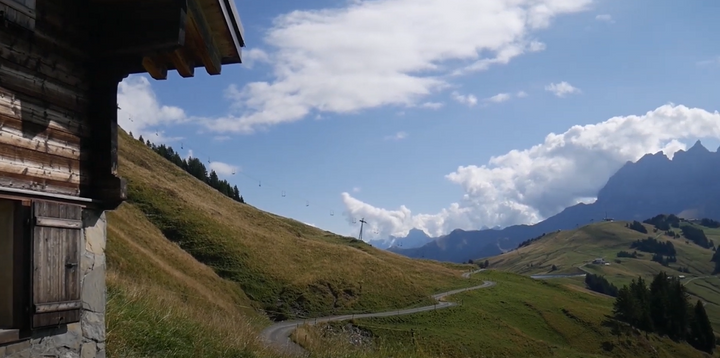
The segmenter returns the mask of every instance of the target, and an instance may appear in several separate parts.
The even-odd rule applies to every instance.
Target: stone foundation
[[[84,228],[83,242],[85,249],[83,253],[81,262],[82,278],[82,294],[83,308],[81,316],[81,322],[69,324],[55,329],[35,331],[30,339],[17,343],[0,346],[0,358],[105,358],[105,309],[106,299],[105,270],[106,218],[104,212],[84,210],[83,215]]]

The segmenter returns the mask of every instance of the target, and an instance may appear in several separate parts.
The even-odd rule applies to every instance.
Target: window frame
[[[13,233],[12,237],[13,245],[12,265],[13,269],[13,307],[12,309],[13,321],[10,328],[0,329],[0,345],[4,345],[21,341],[26,340],[30,338],[30,324],[28,310],[31,290],[30,285],[31,281],[30,262],[31,255],[30,250],[30,242],[31,234],[29,228],[29,223],[31,203],[31,199],[0,194],[0,200],[10,201],[13,205]]]

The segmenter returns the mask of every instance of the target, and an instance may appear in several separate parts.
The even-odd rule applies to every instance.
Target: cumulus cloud
[[[486,69],[494,65],[504,64],[523,53],[543,50],[545,46],[533,36],[537,31],[548,27],[553,18],[586,10],[593,0],[490,0],[478,1],[456,0],[380,0],[348,2],[345,6],[318,10],[298,10],[277,17],[264,37],[267,57],[257,53],[258,58],[267,59],[273,70],[271,80],[254,82],[232,90],[230,96],[236,104],[232,112],[222,118],[208,119],[203,121],[211,130],[247,133],[278,124],[300,120],[314,112],[347,113],[388,105],[415,106],[428,96],[452,86],[448,81],[455,75]]]
[[[546,86],[544,90],[554,93],[558,97],[562,98],[569,94],[580,93],[581,91],[580,89],[573,86],[567,82],[563,81],[559,83],[552,83]]]
[[[263,50],[258,48],[252,48],[243,52],[243,67],[245,68],[252,69],[256,63],[268,63],[272,61],[269,54]]]
[[[241,169],[237,166],[233,165],[222,162],[216,161],[212,161],[209,165],[210,169],[215,171],[219,176],[231,176]]]
[[[348,217],[363,217],[377,224],[382,235],[403,235],[414,226],[435,236],[445,234],[456,228],[471,229],[537,222],[579,202],[593,201],[598,191],[626,161],[636,161],[645,154],[663,151],[669,155],[687,147],[686,143],[699,138],[720,138],[720,113],[679,105],[667,104],[641,115],[618,116],[596,124],[577,125],[560,134],[550,133],[543,142],[530,148],[516,150],[491,158],[486,164],[462,166],[444,178],[462,187],[464,196],[436,214],[414,214],[405,205],[393,210],[378,208],[361,201],[347,193],[341,194]]]
[[[385,140],[402,140],[406,138],[407,138],[408,134],[405,132],[401,131],[396,133],[393,135],[387,136],[386,135]]]
[[[611,15],[607,14],[600,14],[595,17],[596,20],[610,23],[614,23],[614,20],[613,20]]]
[[[472,94],[464,95],[456,91],[455,91],[451,93],[451,97],[456,101],[459,103],[464,104],[470,107],[472,107],[476,105],[478,101],[477,97]]]
[[[169,142],[180,138],[167,138],[159,128],[166,125],[185,122],[189,119],[182,108],[172,106],[160,105],[148,79],[139,75],[132,75],[119,83],[117,99],[118,107],[118,124],[125,130],[132,133],[136,138],[141,135],[152,142]]]
[[[498,94],[493,96],[486,99],[486,101],[494,102],[497,103],[504,102],[510,99],[511,99],[511,95],[508,93],[500,93]]]
[[[527,93],[523,91],[520,91],[515,95],[519,98],[523,98],[528,96],[528,94]]]

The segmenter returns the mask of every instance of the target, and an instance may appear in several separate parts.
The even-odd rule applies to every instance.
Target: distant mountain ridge
[[[386,239],[379,239],[368,241],[373,246],[382,249],[388,249],[392,247],[405,248],[413,248],[420,247],[434,240],[435,239],[431,237],[421,229],[412,228],[405,237],[399,236],[390,236]]]
[[[421,247],[411,248],[390,247],[390,251],[411,257],[457,262],[500,254],[504,250],[515,248],[520,242],[552,231],[573,229],[578,225],[603,219],[606,215],[618,220],[643,220],[661,213],[672,213],[689,219],[706,217],[720,220],[720,149],[712,153],[698,141],[686,151],[677,151],[671,160],[661,152],[645,155],[636,162],[628,162],[619,169],[599,192],[595,203],[574,205],[543,221],[533,225],[515,225],[503,229],[477,230],[455,230]]]

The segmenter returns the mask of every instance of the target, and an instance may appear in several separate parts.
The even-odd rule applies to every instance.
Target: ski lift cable
[[[283,198],[293,198],[300,199],[305,202],[305,207],[310,207],[310,204],[313,204],[312,207],[326,211],[326,216],[329,211],[330,216],[334,217],[335,210],[322,204],[318,204],[318,201],[313,200],[301,195],[297,195],[297,193],[290,193],[286,190],[280,188],[265,180],[261,180],[245,170],[233,170],[232,176],[233,175],[239,174],[258,183],[259,187],[264,187],[278,190]],[[210,156],[207,155],[202,151],[193,150],[191,144],[183,141],[180,148],[184,150],[187,146],[187,150],[192,152],[192,157],[196,158],[201,157],[208,157],[208,163],[212,163]],[[349,219],[353,224],[357,224],[357,219],[351,216]]]

